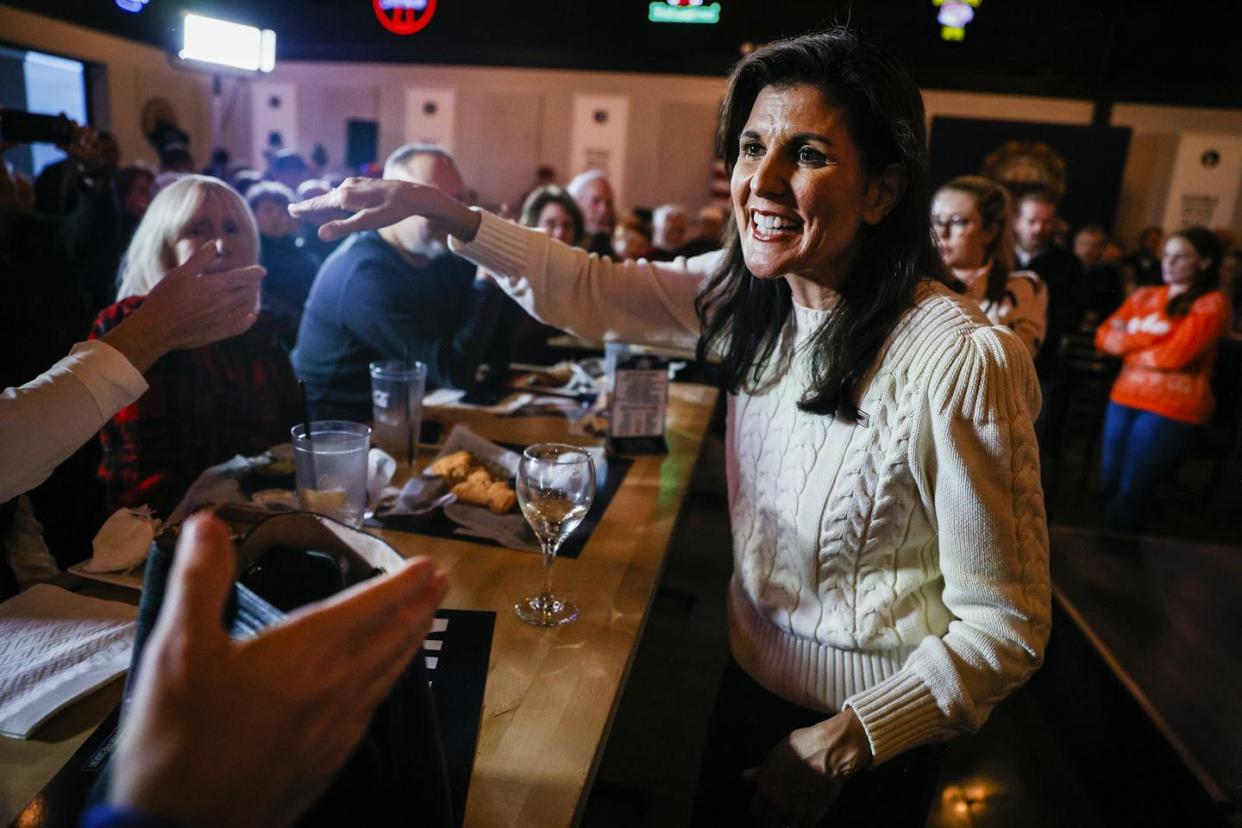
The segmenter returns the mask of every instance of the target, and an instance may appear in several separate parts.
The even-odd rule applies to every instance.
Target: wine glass
[[[544,567],[544,588],[538,595],[528,597],[515,604],[515,613],[524,621],[533,625],[551,627],[569,623],[578,617],[578,608],[571,602],[551,592],[551,569],[560,546],[585,517],[592,503],[595,491],[595,469],[591,457],[585,450],[562,444],[542,443],[530,446],[525,450],[519,463],[516,485],[516,494],[524,516],[541,543]]]

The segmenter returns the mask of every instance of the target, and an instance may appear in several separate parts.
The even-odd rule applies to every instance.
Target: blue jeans
[[[1102,440],[1100,471],[1108,527],[1117,531],[1137,532],[1143,529],[1149,511],[1151,499],[1158,481],[1171,470],[1198,430],[1198,426],[1174,420],[1149,412],[1109,402],[1105,418]]]

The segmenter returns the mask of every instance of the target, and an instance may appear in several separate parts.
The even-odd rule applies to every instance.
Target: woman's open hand
[[[327,194],[290,205],[289,212],[293,217],[321,225],[318,236],[325,241],[335,241],[353,232],[377,229],[394,224],[412,216],[424,216],[445,231],[465,241],[473,239],[481,219],[473,211],[435,187],[403,181],[352,177]]]
[[[752,815],[759,825],[772,828],[786,828],[790,826],[816,826],[829,811],[846,779],[868,766],[872,760],[870,744],[861,722],[852,709],[847,709],[817,725],[792,731],[786,738],[774,746],[761,766],[744,771],[743,778],[755,784],[755,797],[752,803]]]

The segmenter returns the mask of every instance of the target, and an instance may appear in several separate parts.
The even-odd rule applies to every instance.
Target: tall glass
[[[373,408],[373,434],[375,444],[401,463],[411,465],[416,455],[421,424],[427,366],[423,363],[395,360],[369,363]]]
[[[543,443],[533,445],[525,450],[519,464],[516,485],[517,498],[524,516],[541,543],[544,569],[544,587],[539,594],[525,598],[515,605],[515,612],[522,620],[533,625],[551,627],[569,623],[578,617],[578,609],[573,603],[551,592],[551,570],[558,549],[563,542],[583,520],[590,508],[595,492],[595,469],[590,455],[582,449],[560,444]]]
[[[294,457],[297,496],[303,509],[328,516],[354,527],[361,526],[367,502],[367,462],[371,430],[368,426],[352,421],[311,421],[309,437],[303,424],[291,428]]]

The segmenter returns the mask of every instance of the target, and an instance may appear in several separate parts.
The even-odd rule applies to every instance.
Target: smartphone
[[[64,115],[53,116],[6,108],[0,110],[0,140],[24,143],[45,143],[63,145],[72,143],[74,139],[74,123]]]

